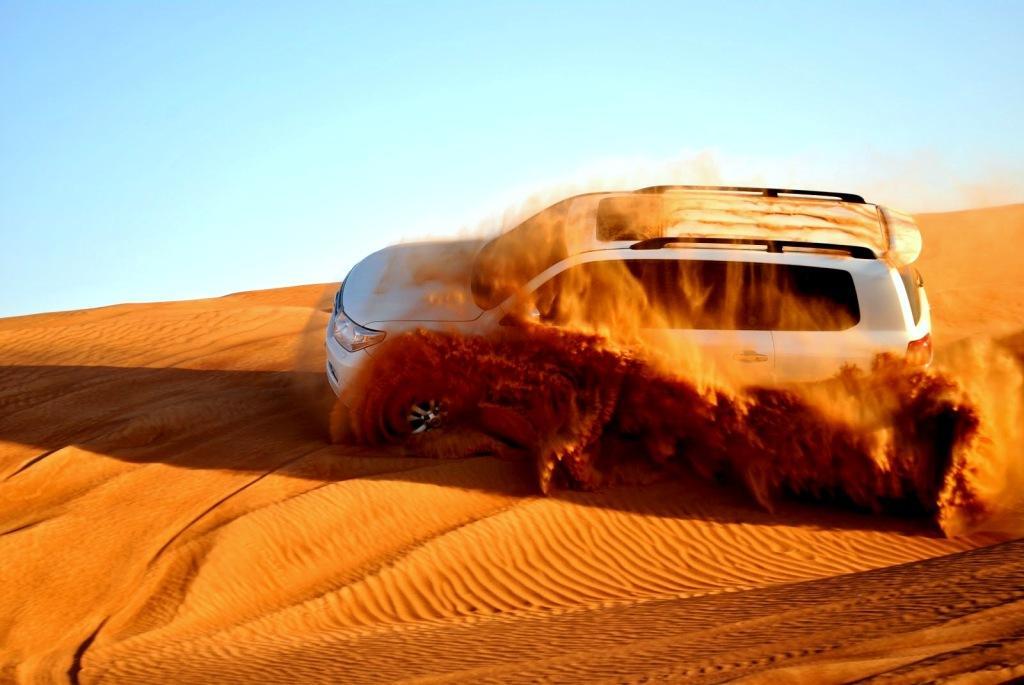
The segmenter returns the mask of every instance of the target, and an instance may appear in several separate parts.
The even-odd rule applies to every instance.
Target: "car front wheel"
[[[435,430],[442,426],[444,413],[441,403],[435,400],[428,401],[414,402],[410,407],[407,417],[407,421],[412,434],[417,434]]]

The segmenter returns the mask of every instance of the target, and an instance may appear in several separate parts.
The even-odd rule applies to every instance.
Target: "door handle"
[[[734,359],[741,362],[746,363],[767,362],[769,358],[768,355],[752,350],[744,350],[744,351],[734,354]]]

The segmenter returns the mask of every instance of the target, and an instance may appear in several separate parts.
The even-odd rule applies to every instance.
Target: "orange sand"
[[[322,334],[334,286],[307,286],[188,302],[123,306],[0,320],[0,682],[451,682],[718,681],[829,682],[884,675],[894,682],[915,682],[966,673],[985,683],[1024,675],[1024,543],[985,535],[944,540],[927,520],[902,520],[783,501],[769,514],[739,488],[712,485],[696,479],[539,497],[533,465],[489,457],[438,462],[389,451],[332,447],[324,422],[331,400],[322,375]],[[967,335],[998,336],[1024,352],[1024,258],[1015,250],[1024,234],[1024,205],[920,217],[926,245],[920,264],[932,299],[939,348]]]

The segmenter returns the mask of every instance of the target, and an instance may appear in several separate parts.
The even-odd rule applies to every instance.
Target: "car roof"
[[[658,189],[579,196],[573,199],[574,211],[570,211],[564,226],[570,253],[605,247],[609,243],[634,243],[651,238],[682,237],[694,239],[770,241],[852,247],[870,251],[876,257],[902,257],[897,261],[912,261],[917,255],[894,255],[892,211],[850,194],[811,196],[775,194],[774,189],[765,189],[763,193],[749,192],[757,189],[728,189],[696,187],[663,187]],[[918,245],[921,240],[912,219],[904,216],[901,231],[916,233]],[[855,197],[858,201],[848,201],[845,197]]]
[[[521,284],[562,259],[585,252],[641,246],[646,240],[662,243],[646,247],[662,248],[677,243],[733,243],[739,247],[780,252],[787,248],[846,252],[852,257],[873,257],[902,265],[912,262],[921,251],[920,232],[910,216],[867,202],[855,194],[761,188],[706,186],[655,186],[636,190],[590,193],[569,197],[538,213],[484,245],[477,256],[473,277],[475,297],[489,304],[505,287],[495,290],[487,284],[496,280]]]

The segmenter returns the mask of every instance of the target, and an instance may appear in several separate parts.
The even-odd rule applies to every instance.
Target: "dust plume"
[[[901,154],[869,150],[852,153],[838,150],[805,151],[782,156],[739,155],[721,148],[682,149],[665,156],[600,157],[539,180],[532,176],[529,182],[505,188],[468,209],[464,215],[449,218],[447,225],[460,226],[460,230],[438,232],[463,237],[490,237],[511,228],[545,208],[570,195],[669,184],[764,186],[797,188],[848,189],[881,204],[915,212],[942,212],[1020,202],[1024,195],[1024,172],[1019,161],[998,155],[983,159],[962,159],[943,149],[920,149]],[[423,240],[424,233],[419,230],[411,240]]]
[[[738,482],[767,510],[785,496],[840,502],[871,510],[929,515],[951,536],[985,527],[987,521],[1012,522],[1016,511],[1005,482],[1014,467],[1003,440],[1019,439],[1020,423],[1007,416],[990,424],[991,410],[948,372],[910,367],[903,360],[880,356],[869,371],[849,367],[829,382],[808,386],[743,388],[699,384],[650,363],[642,352],[612,344],[602,336],[519,321],[492,336],[461,336],[425,331],[409,332],[388,342],[345,394],[351,410],[339,402],[332,417],[333,434],[371,445],[404,441],[421,454],[453,458],[486,452],[534,461],[541,491],[559,488],[590,489],[621,482],[663,478],[684,467],[708,478]],[[410,436],[406,417],[410,404],[428,397],[440,399],[446,415],[443,429]],[[984,363],[982,353],[967,351],[959,364]],[[989,369],[990,380],[1008,369]],[[1012,411],[1020,413],[1019,398]]]
[[[585,195],[558,202],[490,240],[430,247],[411,245],[372,257],[348,278],[399,292],[386,301],[402,307],[389,316],[354,297],[349,314],[356,321],[437,321],[433,333],[397,326],[369,357],[332,412],[332,436],[372,444],[404,442],[421,453],[441,457],[493,453],[534,462],[540,489],[600,487],[609,483],[665,477],[682,468],[712,479],[738,482],[767,510],[783,497],[832,501],[865,509],[931,516],[949,536],[980,530],[1014,531],[1024,523],[1024,469],[1020,464],[1024,418],[1021,372],[1015,359],[991,344],[961,347],[932,369],[910,366],[904,358],[846,352],[849,365],[824,382],[778,385],[762,366],[734,363],[766,360],[753,346],[737,354],[701,344],[694,331],[824,334],[841,331],[846,341],[857,342],[860,306],[850,275],[842,271],[754,261],[658,259],[659,240],[684,245],[693,236],[725,246],[756,240],[834,243],[880,255],[902,273],[921,251],[920,233],[911,221],[893,221],[886,209],[883,232],[873,205],[818,200],[812,208],[782,197],[721,200],[712,193],[677,194],[650,189],[627,195]],[[442,430],[410,435],[410,407],[428,401],[439,401],[444,413]],[[556,264],[604,246],[601,241],[633,249],[629,259],[580,259],[569,269],[549,271]],[[473,321],[489,311],[496,330],[479,335],[455,335],[456,323]],[[905,322],[879,319],[877,328],[900,327]],[[866,339],[860,349],[878,349]]]
[[[941,353],[938,365],[958,381],[970,397],[980,421],[981,433],[965,466],[964,473],[965,488],[978,500],[985,503],[987,510],[983,519],[959,516],[959,508],[955,506],[946,509],[942,527],[946,531],[969,532],[978,529],[1019,535],[1024,533],[1024,373],[1019,358],[1006,347],[988,338],[982,337],[963,340]],[[955,500],[959,491],[948,491],[945,496]]]

